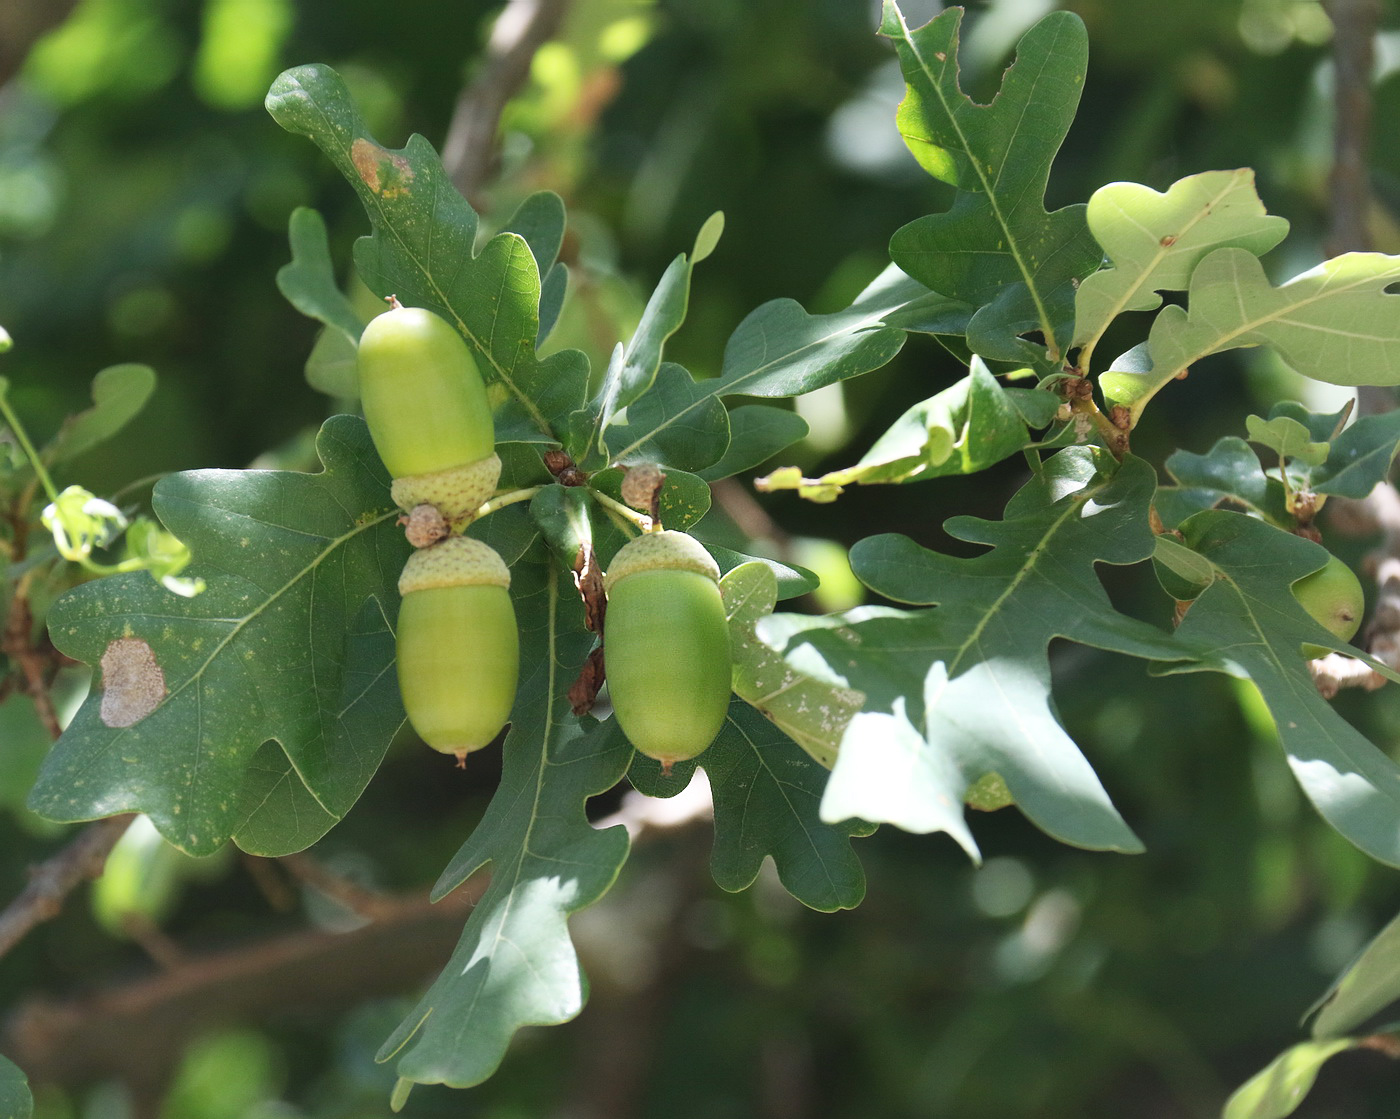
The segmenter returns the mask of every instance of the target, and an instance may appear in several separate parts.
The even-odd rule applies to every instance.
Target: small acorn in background
[[[1330,555],[1327,564],[1320,569],[1294,582],[1291,587],[1292,594],[1314,620],[1320,623],[1342,642],[1349,642],[1359,628],[1365,608],[1364,590],[1355,573],[1338,557]],[[1311,643],[1302,646],[1303,655],[1311,660],[1327,656],[1333,650]]]
[[[516,619],[509,593],[510,569],[489,545],[468,536],[454,536],[411,554],[398,581],[402,597],[397,626],[397,667],[401,694],[409,720],[420,737],[436,750],[455,755],[463,766],[466,754],[490,743],[510,718],[518,682],[519,642]]]
[[[700,755],[712,742],[724,723],[730,697],[732,673],[728,623],[718,586],[719,567],[700,543],[685,533],[667,530],[644,534],[619,549],[604,577],[607,600],[604,651],[609,694],[619,725],[638,751],[661,762],[664,769]]]

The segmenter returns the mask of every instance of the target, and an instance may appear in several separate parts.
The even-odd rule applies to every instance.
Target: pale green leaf
[[[1400,276],[1400,258],[1376,253],[1348,253],[1325,262],[1278,287],[1271,286],[1257,257],[1242,248],[1223,248],[1206,255],[1191,276],[1187,310],[1175,305],[1164,308],[1154,320],[1147,344],[1151,359],[1150,370],[1105,373],[1099,381],[1109,402],[1129,408],[1135,421],[1155,393],[1202,358],[1230,348],[1271,345],[1289,366],[1308,377],[1338,385],[1391,385],[1400,383],[1400,297],[1386,291]]]
[[[1322,1066],[1331,1056],[1354,1047],[1355,1039],[1345,1038],[1324,1042],[1310,1041],[1297,1044],[1285,1051],[1232,1094],[1222,1113],[1222,1119],[1281,1119],[1293,1113],[1311,1089]]]
[[[1287,233],[1288,221],[1267,214],[1255,191],[1253,170],[1243,169],[1200,173],[1178,180],[1164,194],[1135,183],[1111,183],[1096,190],[1088,203],[1087,223],[1111,264],[1081,281],[1076,296],[1075,346],[1095,343],[1115,317],[1126,311],[1154,310],[1161,305],[1160,290],[1186,290],[1194,267],[1214,248],[1237,247],[1261,256],[1279,243]]]
[[[33,1111],[33,1099],[23,1072],[0,1054],[0,1119],[30,1119]]]
[[[801,497],[822,502],[834,499],[847,485],[903,483],[957,474],[977,473],[1025,447],[1030,437],[1020,411],[979,358],[974,358],[969,375],[931,398],[913,406],[885,432],[855,466],[833,471],[814,479],[804,478],[793,468],[782,468],[755,483],[761,491],[796,489]]]
[[[144,408],[156,386],[156,375],[150,367],[137,364],[124,364],[109,367],[99,372],[93,380],[91,392],[93,403],[92,407],[67,419],[42,453],[45,461],[51,464],[72,459],[113,436]]]
[[[774,723],[826,769],[832,766],[847,723],[860,708],[864,697],[856,690],[834,686],[798,673],[755,635],[758,621],[772,613],[778,594],[778,581],[771,567],[756,561],[735,567],[721,579],[720,587],[730,625],[734,692]]]
[[[890,823],[916,834],[944,831],[957,841],[974,861],[981,862],[980,852],[966,823],[962,806],[970,787],[952,756],[927,742],[897,704],[894,713],[864,712],[857,714],[848,726],[822,800],[820,819],[832,823],[853,818]]]
[[[1373,938],[1322,999],[1320,1009],[1312,1024],[1311,1033],[1315,1039],[1336,1038],[1352,1032],[1400,998],[1400,918],[1395,918]]]
[[[1327,460],[1329,450],[1329,443],[1312,441],[1310,432],[1303,424],[1288,416],[1276,416],[1267,420],[1259,416],[1249,414],[1246,418],[1246,430],[1249,441],[1271,449],[1282,458],[1295,459],[1308,466],[1318,466]]]

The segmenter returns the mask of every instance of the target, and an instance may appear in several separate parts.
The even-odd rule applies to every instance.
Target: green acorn
[[[393,499],[406,511],[425,503],[437,507],[448,522],[459,528],[495,491],[501,467],[495,452],[492,413],[482,378],[465,341],[447,322],[427,309],[400,306],[393,300],[393,307],[367,324],[359,344],[357,363],[362,408],[378,453],[393,478]]]
[[[719,569],[699,542],[679,531],[661,531],[637,537],[618,551],[603,580],[607,596],[604,651],[608,686],[617,721],[638,751],[661,762],[664,768],[697,756],[709,746],[723,725],[729,702],[732,672],[727,618],[718,587]]]
[[[518,682],[519,644],[515,615],[509,593],[510,571],[500,556],[488,545],[471,537],[453,536],[410,556],[398,581],[402,598],[397,627],[397,666],[401,694],[411,724],[424,741],[441,752],[456,755],[462,765],[467,753],[491,743],[510,717]]]
[[[1349,642],[1360,626],[1365,604],[1364,590],[1355,573],[1338,557],[1330,556],[1325,566],[1293,583],[1291,589],[1293,595],[1314,620],[1322,625],[1341,641]],[[1301,646],[1305,657],[1316,660],[1327,655],[1333,650],[1311,643]]]

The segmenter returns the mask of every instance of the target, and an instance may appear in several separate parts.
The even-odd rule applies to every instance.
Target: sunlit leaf
[[[1269,344],[1297,373],[1338,385],[1390,385],[1400,383],[1400,295],[1387,294],[1388,287],[1400,278],[1400,258],[1374,253],[1349,253],[1325,262],[1278,287],[1271,286],[1257,257],[1243,248],[1223,248],[1206,255],[1191,276],[1187,309],[1174,305],[1163,308],[1154,321],[1148,339],[1151,368],[1141,372],[1105,372],[1099,380],[1109,403],[1127,407],[1135,420],[1159,390],[1206,355],[1233,348]]]
[[[721,580],[720,587],[730,625],[734,665],[733,686],[736,693],[775,724],[824,767],[831,768],[847,724],[860,708],[863,698],[860,692],[801,675],[755,635],[758,621],[773,612],[779,589],[775,573],[763,563],[746,563],[729,571]]]
[[[821,501],[833,500],[849,484],[902,483],[952,475],[977,473],[1025,447],[1029,441],[1028,429],[1016,405],[979,359],[974,359],[969,375],[931,398],[913,406],[886,431],[856,465],[809,479],[786,467],[755,482],[760,490],[796,489],[804,498]]]
[[[378,295],[396,294],[403,304],[426,307],[450,321],[471,344],[486,379],[504,395],[497,414],[496,435],[501,442],[559,443],[570,414],[582,406],[587,387],[587,361],[578,351],[563,351],[541,361],[534,350],[540,324],[540,273],[530,244],[517,232],[501,232],[474,251],[479,218],[450,181],[430,143],[415,134],[401,150],[385,149],[370,135],[343,82],[329,66],[313,65],[286,70],[272,85],[266,108],[285,129],[311,138],[356,189],[375,231],[355,244],[355,265],[366,285]]]
[[[1297,1044],[1285,1051],[1232,1094],[1223,1111],[1222,1119],[1281,1119],[1292,1114],[1310,1091],[1323,1064],[1331,1057],[1355,1046],[1354,1039],[1346,1038],[1323,1042],[1310,1041]]]
[[[1289,230],[1285,219],[1268,215],[1255,190],[1252,169],[1204,172],[1178,180],[1164,194],[1135,183],[1112,183],[1095,190],[1087,207],[1088,226],[1109,259],[1109,266],[1084,278],[1076,294],[1075,346],[1095,342],[1115,317],[1126,311],[1152,311],[1161,305],[1160,290],[1186,290],[1195,265],[1214,248],[1237,247],[1261,256],[1280,242]]]
[[[960,516],[944,524],[951,535],[992,549],[970,560],[940,555],[898,535],[877,536],[858,542],[850,552],[853,570],[872,590],[898,602],[939,604],[932,610],[858,609],[842,616],[808,622],[791,615],[783,643],[794,668],[866,692],[865,710],[908,720],[925,744],[885,779],[906,785],[880,803],[867,774],[838,766],[826,791],[832,805],[862,806],[873,817],[921,832],[946,822],[949,806],[989,772],[1000,774],[1017,805],[1041,828],[1062,841],[1091,848],[1136,851],[1142,846],[1114,808],[1093,770],[1057,721],[1050,693],[1049,642],[1056,637],[1154,660],[1172,661],[1196,655],[1167,634],[1114,610],[1094,571],[1096,563],[1131,564],[1152,555],[1154,540],[1147,515],[1156,480],[1150,466],[1132,457],[1117,465],[1106,453],[1078,447],[1058,453],[1012,500],[999,523]],[[908,765],[921,766],[917,787],[935,797],[935,804],[910,804]]]

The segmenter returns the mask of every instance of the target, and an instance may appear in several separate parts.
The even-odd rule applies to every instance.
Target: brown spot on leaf
[[[102,722],[109,727],[129,727],[140,721],[157,708],[167,694],[163,672],[150,646],[140,638],[124,637],[111,642],[101,658],[102,692],[100,715]]]
[[[641,512],[648,513],[654,521],[659,521],[659,498],[666,476],[656,463],[643,463],[627,467],[621,486],[621,496],[629,506]]]
[[[412,167],[403,156],[393,153],[361,137],[351,144],[350,157],[358,175],[371,190],[385,198],[394,198],[407,193],[408,187],[415,177]]]

